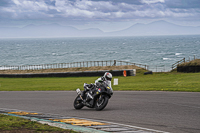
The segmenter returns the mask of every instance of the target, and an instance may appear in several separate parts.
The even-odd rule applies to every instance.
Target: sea
[[[180,60],[184,58],[189,61],[195,58],[200,58],[200,35],[178,35],[174,36],[140,36],[118,37],[88,37],[54,38],[0,38],[0,66],[19,65],[35,65],[44,64],[63,63],[67,63],[87,61],[99,61],[114,60],[118,60],[141,64],[149,66],[149,70],[156,71],[170,71],[173,64]]]

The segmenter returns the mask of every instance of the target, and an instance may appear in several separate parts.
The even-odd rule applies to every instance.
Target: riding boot
[[[85,95],[86,91],[87,90],[82,91],[81,97],[82,96],[85,100]]]

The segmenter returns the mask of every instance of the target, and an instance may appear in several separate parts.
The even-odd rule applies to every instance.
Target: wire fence
[[[194,55],[195,56],[184,58],[171,65],[150,65],[148,66],[148,70],[155,72],[168,72],[172,71],[172,70],[177,68],[178,65],[182,63],[189,62],[198,58],[198,57]]]
[[[64,63],[47,64],[37,65],[25,65],[15,66],[11,66],[3,65],[5,66],[0,66],[0,70],[34,70],[49,69],[53,69],[66,68],[87,67],[105,66],[116,66],[129,65],[133,65],[146,69],[148,69],[148,66],[146,65],[134,63],[124,61],[114,60],[109,60],[107,61],[88,61],[80,62]]]
[[[148,70],[154,72],[170,72],[172,69],[171,65],[150,65],[149,67],[148,65]]]
[[[34,65],[18,65],[20,66],[8,65],[10,66],[6,65],[0,66],[0,70],[33,70],[50,69],[68,68],[75,68],[88,67],[105,66],[117,66],[130,65],[134,65],[139,67],[142,68],[146,69],[150,71],[157,72],[168,72],[176,68],[178,64],[185,62],[187,62],[196,59],[195,55],[193,58],[189,57],[188,59],[184,58],[171,65],[146,65],[135,63],[133,63],[125,61],[116,60],[98,61],[85,61],[81,62],[63,63],[48,64]]]

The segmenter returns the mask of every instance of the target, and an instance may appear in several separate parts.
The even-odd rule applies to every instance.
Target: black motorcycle
[[[90,108],[94,108],[98,111],[99,111],[105,108],[108,102],[108,101],[111,97],[113,93],[113,91],[111,87],[111,82],[109,81],[105,81],[101,83],[96,83],[96,85],[94,85],[92,89],[86,90],[86,91],[83,95],[83,92],[78,88],[76,91],[78,95],[74,101],[74,108],[77,109],[81,109],[85,106],[89,107]],[[88,85],[89,84],[84,84],[84,86]]]

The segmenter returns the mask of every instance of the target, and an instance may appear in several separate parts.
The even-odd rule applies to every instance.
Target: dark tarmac
[[[6,92],[8,91],[0,91],[0,108],[13,109],[40,112],[44,113],[57,114],[68,117],[78,117],[112,122],[134,126],[164,131],[168,132],[181,133],[200,133],[200,93],[196,92],[172,92],[150,91],[115,91],[113,96],[106,107],[103,111],[96,111],[92,109],[85,107],[80,110],[75,110],[73,106],[73,101],[77,95],[75,91],[14,91]]]

